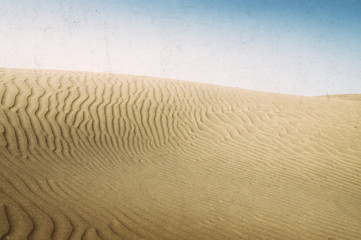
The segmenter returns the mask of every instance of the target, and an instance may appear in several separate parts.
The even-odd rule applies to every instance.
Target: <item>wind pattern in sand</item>
[[[259,92],[190,82],[124,75],[76,72],[10,69],[0,69],[0,239],[360,239],[361,233],[361,100],[360,96],[302,97]]]

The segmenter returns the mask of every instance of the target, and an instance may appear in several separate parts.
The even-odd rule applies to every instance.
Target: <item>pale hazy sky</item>
[[[318,95],[342,93],[361,93],[361,1],[341,0],[337,1],[327,0],[281,0],[277,1],[265,0],[119,0],[84,0],[80,1],[58,0],[0,0],[0,67],[36,68],[82,70],[156,76],[234,86],[243,88],[302,95]]]

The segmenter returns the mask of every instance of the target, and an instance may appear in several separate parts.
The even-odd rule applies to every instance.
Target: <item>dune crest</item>
[[[342,101],[335,98],[291,96],[173,80],[112,74],[18,69],[0,69],[0,239],[361,239],[361,101]]]

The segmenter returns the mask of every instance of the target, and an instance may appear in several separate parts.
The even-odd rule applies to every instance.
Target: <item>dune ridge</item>
[[[345,100],[341,98],[303,97],[261,92],[174,80],[114,74],[45,70],[0,69],[0,239],[361,239],[361,102]]]
[[[320,96],[323,97],[338,99],[347,100],[357,101],[361,101],[361,94],[344,94],[340,95],[332,95]]]

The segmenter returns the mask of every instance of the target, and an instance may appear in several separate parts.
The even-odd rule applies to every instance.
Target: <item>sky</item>
[[[40,0],[0,0],[0,67],[56,69],[119,73],[162,77],[215,84],[272,92],[309,96],[332,94],[361,93],[361,0],[217,0]]]

